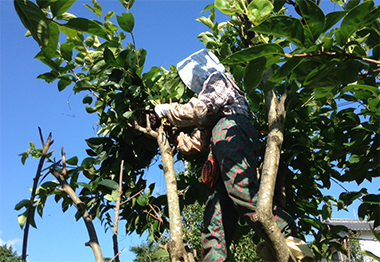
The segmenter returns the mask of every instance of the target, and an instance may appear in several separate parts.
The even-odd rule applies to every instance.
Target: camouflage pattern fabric
[[[225,261],[227,257],[227,251],[232,241],[236,229],[239,216],[244,216],[253,227],[255,226],[253,220],[255,213],[259,183],[256,172],[256,160],[259,147],[258,136],[252,124],[247,117],[240,115],[233,115],[220,119],[213,129],[212,134],[212,139],[213,153],[220,166],[221,177],[214,187],[210,188],[204,218],[204,229],[202,233],[202,261],[212,261],[214,262]],[[284,236],[296,235],[296,230],[292,217],[279,207],[274,207],[274,214],[276,222],[280,228]]]

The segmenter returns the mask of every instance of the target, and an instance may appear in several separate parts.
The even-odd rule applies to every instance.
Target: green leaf
[[[127,119],[128,119],[133,115],[133,111],[128,111],[124,113],[123,114],[122,116]]]
[[[248,17],[254,24],[258,24],[260,22],[272,13],[274,7],[271,1],[267,0],[254,0],[249,4],[247,8],[248,10]]]
[[[319,87],[315,89],[315,94],[314,99],[317,99],[315,100],[322,98],[328,97],[334,89],[334,86],[329,86],[327,87]]]
[[[112,180],[106,179],[104,180],[103,180],[98,184],[106,187],[107,187],[113,190],[118,190],[119,186],[120,185],[116,182]]]
[[[380,257],[375,255],[375,254],[370,251],[365,251],[359,250],[359,252],[367,256],[372,258],[377,261],[380,261]]]
[[[208,18],[204,17],[200,17],[195,20],[198,21],[202,23],[207,26],[210,30],[212,30],[214,26],[213,22]]]
[[[288,77],[293,70],[295,68],[299,66],[304,60],[303,60],[299,58],[292,58],[284,64],[278,69],[274,72],[274,73],[268,80],[265,86],[264,91],[265,93],[273,89],[276,85],[281,83],[284,79]]]
[[[15,209],[15,210],[19,210],[24,207],[28,208],[30,200],[28,199],[23,199],[25,200],[22,200],[18,203],[16,204]]]
[[[122,16],[117,16],[117,20],[120,27],[125,31],[129,33],[133,33],[132,32],[134,28],[134,24],[135,22],[134,17],[132,13],[123,13]]]
[[[98,14],[99,18],[102,14],[102,8],[100,4],[95,0],[92,0],[94,6],[94,10],[97,16]]]
[[[285,4],[287,2],[284,0],[274,0],[273,4],[274,6],[274,12],[276,12],[280,11]]]
[[[66,159],[66,163],[69,165],[77,165],[78,163],[78,157],[75,156],[71,158],[67,160]]]
[[[356,155],[351,155],[351,157],[349,159],[349,163],[353,164],[354,163],[358,163],[360,160],[360,156]]]
[[[110,11],[105,15],[104,20],[107,21],[112,18],[115,14],[115,12],[114,11]]]
[[[267,19],[263,22],[257,26],[249,30],[255,32],[269,35],[273,35],[277,37],[284,38],[298,45],[304,46],[303,45],[305,41],[304,30],[302,24],[300,20],[292,17],[284,16],[278,16],[272,17]]]
[[[318,38],[319,36],[323,31],[325,27],[325,16],[323,12],[317,4],[312,1],[308,0],[296,0],[296,7],[298,7],[300,11],[305,22],[304,29],[305,35],[309,38],[312,44],[314,44]]]
[[[239,1],[235,0],[215,0],[215,7],[221,11],[221,12],[226,14],[229,15],[233,15],[236,13],[240,13],[243,11],[240,6],[239,3]]]
[[[92,88],[93,88],[93,84],[91,82],[84,80],[77,82],[74,87],[73,89],[76,93],[84,90],[88,90]]]
[[[48,44],[41,50],[40,54],[44,56],[49,59],[52,59],[59,56],[58,46],[58,42],[60,34],[59,28],[57,24],[53,23],[49,23],[49,28],[50,34]]]
[[[60,16],[69,10],[71,7],[76,1],[77,0],[56,0],[58,1],[51,2],[50,6],[54,17]]]
[[[136,0],[119,0],[122,5],[128,10],[131,9],[135,1]]]
[[[44,48],[48,44],[50,35],[50,30],[48,21],[45,15],[37,5],[28,0],[14,0],[14,5],[17,13],[19,17],[26,29],[28,29],[33,37],[37,42],[39,44],[40,48]]]
[[[52,1],[53,2],[57,0],[37,0],[37,2],[36,0],[37,4],[41,9],[44,8],[48,7]]]
[[[114,55],[112,51],[107,47],[106,47],[103,52],[104,59],[107,64],[113,67],[118,67],[118,64]]]
[[[359,84],[354,84],[344,87],[341,91],[342,95],[343,94],[347,92],[350,92],[355,93],[355,91],[361,90],[368,91],[378,96],[380,95],[380,89],[374,86],[365,85]]]
[[[100,37],[107,39],[108,37],[107,32],[96,23],[92,21],[85,18],[73,18],[65,24],[63,26],[82,32],[83,32]]]
[[[22,230],[25,224],[27,219],[28,209],[24,212],[24,213],[18,216],[18,221],[21,228]]]
[[[87,97],[83,98],[83,102],[82,100],[83,104],[89,104],[90,106],[91,102],[92,104],[93,98],[89,96],[85,96]]]
[[[324,32],[325,32],[331,28],[337,23],[345,16],[346,12],[344,11],[336,11],[334,12],[328,13],[326,16],[326,20],[325,27],[323,31]]]
[[[249,93],[255,90],[257,86],[261,83],[262,78],[266,70],[266,65],[267,59],[264,57],[260,57],[258,58],[250,61],[247,66],[245,71],[244,84],[246,92]]]
[[[91,67],[90,72],[90,73],[95,75],[100,73],[108,67],[109,67],[105,60],[100,60],[97,62]]]
[[[140,195],[137,199],[137,203],[141,206],[146,206],[146,203],[147,205],[149,199],[148,195]]]
[[[338,44],[342,45],[346,44],[349,37],[357,31],[369,25],[375,21],[379,16],[379,12],[378,7],[373,10],[374,3],[371,1],[367,1],[352,9],[343,20],[340,27],[340,30],[336,32],[336,36]]]
[[[152,255],[152,259],[157,259],[157,261],[168,261],[170,256],[169,257],[169,252],[161,248],[157,248],[159,249],[156,249]]]
[[[372,98],[368,99],[368,103],[369,109],[377,115],[380,116],[380,99],[376,98],[378,99],[370,99]]]
[[[280,45],[271,43],[269,44],[263,44],[254,46],[243,50],[244,51],[239,51],[226,58],[222,61],[222,63],[229,64],[244,63],[260,57],[271,56],[283,56],[284,54],[283,48]]]
[[[77,184],[75,185],[81,186],[91,191],[93,190],[93,186],[90,184],[82,182],[78,182],[74,184]]]
[[[67,43],[62,43],[60,47],[61,54],[64,59],[68,61],[71,61],[72,59],[74,44],[70,42],[65,42]]]
[[[61,91],[62,91],[73,82],[69,76],[65,76],[61,78],[58,83],[58,90]]]
[[[106,194],[104,197],[105,199],[111,202],[116,201],[118,196],[118,190],[113,190],[111,194]]]

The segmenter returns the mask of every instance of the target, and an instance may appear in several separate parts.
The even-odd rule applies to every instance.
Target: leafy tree
[[[135,262],[151,262],[155,261],[160,262],[165,262],[170,261],[169,256],[169,254],[156,243],[152,241],[146,241],[139,245],[131,247],[130,249],[134,254],[135,252],[136,258],[132,261]]]
[[[1,246],[0,247],[0,261],[5,262],[20,262],[21,260],[21,256],[18,256],[16,251],[14,250],[13,250],[12,246],[9,246],[9,247],[5,244]]]
[[[254,122],[263,142],[263,149],[259,159],[262,166],[260,171],[261,183],[257,207],[258,221],[262,237],[271,244],[276,261],[288,261],[289,253],[284,240],[274,224],[272,207],[275,184],[279,181],[281,205],[298,221],[301,235],[313,234],[317,238],[322,231],[322,236],[312,246],[317,259],[330,256],[328,247],[339,230],[323,232],[323,220],[331,217],[333,204],[344,210],[356,199],[362,199],[358,212],[360,217],[375,221],[375,226],[379,225],[379,195],[364,188],[349,192],[342,192],[338,198],[323,194],[322,190],[329,189],[332,182],[353,182],[359,185],[365,180],[371,181],[379,175],[379,138],[380,94],[379,87],[380,43],[379,7],[371,0],[332,1],[342,6],[342,10],[325,14],[316,1],[306,0],[287,1],[279,0],[217,0],[204,9],[211,15],[197,19],[208,27],[208,31],[199,35],[200,40],[219,57],[249,99],[255,118]],[[182,83],[174,66],[168,70],[154,67],[149,70],[143,69],[147,51],[135,47],[133,34],[134,18],[130,10],[134,0],[119,0],[128,11],[115,17],[113,11],[104,14],[101,6],[94,0],[87,7],[96,15],[97,19],[80,18],[68,12],[75,1],[44,1],[14,0],[15,7],[20,19],[42,49],[35,57],[48,66],[50,71],[37,76],[49,83],[57,81],[59,92],[69,87],[76,93],[87,93],[83,101],[88,113],[98,113],[100,128],[97,137],[87,139],[88,157],[80,163],[77,157],[54,162],[48,171],[56,175],[74,191],[79,191],[78,196],[91,217],[100,219],[107,225],[112,225],[109,213],[115,206],[119,177],[123,174],[120,218],[127,221],[126,230],[140,234],[148,230],[152,239],[158,239],[165,229],[170,229],[170,239],[167,245],[172,262],[182,259],[189,261],[193,258],[185,250],[180,206],[204,201],[204,186],[199,181],[199,170],[203,162],[204,156],[187,157],[177,154],[172,139],[177,130],[164,120],[157,119],[153,111],[155,104],[173,101],[183,103],[192,95]],[[23,200],[15,207],[35,211],[41,215],[46,197],[54,194],[56,202],[61,201],[64,212],[74,203],[65,190],[58,190],[59,183],[45,182],[37,191],[37,201]],[[161,155],[167,187],[167,196],[153,196],[154,184],[148,185],[143,176],[144,170],[157,155]],[[176,177],[174,170],[174,156],[187,161],[190,174]],[[216,9],[228,15],[228,21],[220,23],[216,21]],[[23,155],[23,161],[37,150],[32,148]],[[26,220],[26,212],[19,216],[21,226]],[[130,34],[131,42],[124,44]],[[294,15],[287,15],[287,9]]]

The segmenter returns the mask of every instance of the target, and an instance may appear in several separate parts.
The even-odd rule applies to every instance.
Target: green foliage
[[[0,261],[5,262],[20,262],[21,260],[21,256],[18,256],[16,251],[14,250],[13,250],[12,246],[9,246],[9,248],[6,244],[1,246],[0,247]]]
[[[313,234],[317,240],[322,231],[322,239],[313,246],[317,259],[330,256],[328,247],[341,228],[324,234],[322,220],[332,217],[332,208],[345,209],[357,199],[362,200],[358,213],[361,218],[375,219],[375,227],[380,224],[379,194],[360,187],[362,182],[379,176],[380,124],[380,97],[379,84],[380,36],[379,7],[372,1],[334,1],[345,8],[326,14],[313,0],[279,1],[217,0],[204,9],[211,14],[197,19],[208,28],[198,36],[206,47],[217,55],[235,79],[240,88],[246,92],[255,118],[254,124],[260,135],[264,146],[259,158],[262,162],[267,132],[267,114],[264,96],[267,92],[274,91],[279,99],[287,93],[287,111],[280,166],[286,179],[286,210],[297,220],[302,235]],[[36,57],[50,69],[37,77],[49,83],[57,82],[59,92],[70,87],[76,93],[85,93],[83,103],[88,113],[96,113],[99,119],[98,137],[86,139],[88,157],[79,162],[75,156],[68,161],[68,181],[87,206],[92,217],[100,219],[107,227],[112,225],[110,212],[114,207],[121,160],[126,160],[123,172],[123,189],[121,219],[126,220],[126,233],[149,231],[152,239],[158,238],[167,227],[167,223],[161,224],[158,217],[165,219],[167,215],[167,202],[165,196],[153,196],[154,185],[148,185],[143,172],[159,153],[156,140],[148,138],[133,127],[137,124],[157,129],[161,124],[153,112],[154,104],[171,102],[187,102],[191,94],[182,83],[174,66],[168,70],[156,67],[144,69],[147,50],[135,48],[133,34],[135,19],[129,10],[135,1],[119,1],[128,11],[115,17],[113,11],[105,12],[96,0],[86,7],[94,13],[96,19],[80,18],[67,12],[75,1],[44,1],[14,0],[15,8],[22,22],[41,48]],[[199,172],[204,156],[187,157],[179,155],[178,159],[187,159],[191,172],[178,175],[178,187],[181,193],[181,205],[187,211],[196,201],[201,205],[205,202],[205,187],[200,183]],[[64,212],[74,203],[50,181],[42,184],[33,207],[41,215],[47,196],[54,195],[57,202],[61,201]],[[340,183],[353,182],[359,186],[356,191],[342,193],[338,198],[324,194],[334,182]],[[200,233],[194,227],[186,227],[185,238],[198,250]],[[23,164],[28,156],[39,157],[39,151],[31,144],[30,149],[21,155]],[[226,22],[216,22],[216,9],[228,15]],[[28,200],[22,200],[15,209],[27,208]],[[62,168],[62,162],[51,160],[53,168]],[[25,213],[19,216],[20,226],[25,222]],[[171,126],[164,126],[169,132]],[[289,16],[287,10],[295,15]]]
[[[147,241],[140,244],[141,245],[131,247],[130,250],[132,252],[136,255],[136,258],[132,261],[135,262],[151,262],[155,261],[160,262],[168,262],[170,261],[168,252],[160,247],[159,246],[158,244],[151,241]]]

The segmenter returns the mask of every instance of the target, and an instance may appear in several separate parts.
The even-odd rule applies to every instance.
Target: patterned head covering
[[[212,53],[204,49],[203,49],[191,55],[177,64],[178,72],[182,80],[189,89],[198,94],[199,94],[203,87],[203,84],[211,74],[218,71],[224,74],[225,68],[219,61],[217,57]]]

